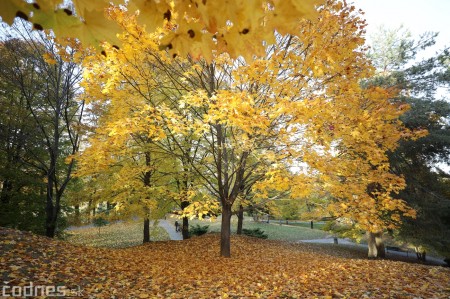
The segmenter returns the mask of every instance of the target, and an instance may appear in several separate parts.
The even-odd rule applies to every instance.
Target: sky
[[[365,12],[365,18],[368,24],[367,31],[367,36],[376,31],[379,26],[384,25],[385,27],[394,29],[402,25],[410,30],[414,37],[418,37],[421,34],[427,31],[439,32],[435,46],[426,54],[432,54],[444,48],[444,46],[450,46],[450,0],[353,0],[353,4]],[[450,165],[447,163],[441,163],[437,166],[450,174]]]
[[[435,49],[437,50],[442,49],[445,45],[450,46],[450,0],[353,0],[353,4],[364,11],[368,25],[367,30],[367,35],[370,36],[371,32],[375,32],[378,27],[382,25],[393,29],[397,28],[402,24],[412,32],[413,36],[417,36],[427,31],[439,32]]]

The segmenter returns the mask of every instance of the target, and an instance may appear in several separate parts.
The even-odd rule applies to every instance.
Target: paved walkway
[[[329,244],[333,244],[335,240],[331,237],[327,238],[319,239],[306,240],[302,240],[298,241],[300,243],[310,243]],[[410,252],[407,254],[406,252],[388,251],[386,256],[400,256],[410,258],[413,260],[416,259],[415,253],[414,252]],[[350,241],[352,240],[338,238],[338,244],[347,245],[357,246],[360,247],[367,248],[367,244],[360,244]],[[438,265],[446,265],[443,259],[438,258],[430,256],[426,256],[426,262]]]
[[[171,223],[166,220],[162,219],[158,221],[159,226],[163,228],[167,231],[169,235],[171,240],[183,240],[181,232],[176,232],[175,230],[175,226]]]
[[[334,238],[323,238],[321,239],[303,240],[302,240],[298,242],[311,243],[331,244],[334,243]],[[344,239],[338,238],[338,244],[349,245],[362,246],[366,247],[365,245],[356,243],[351,241],[347,239]]]

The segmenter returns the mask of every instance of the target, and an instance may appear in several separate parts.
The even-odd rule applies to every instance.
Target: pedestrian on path
[[[177,233],[178,231],[179,233],[180,229],[178,221],[175,221],[175,229]]]

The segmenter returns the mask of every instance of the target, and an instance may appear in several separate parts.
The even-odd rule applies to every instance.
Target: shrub
[[[260,228],[255,228],[257,229],[244,229],[242,230],[243,234],[247,235],[248,236],[264,239],[267,239],[268,237],[268,235],[263,232]]]
[[[195,225],[190,227],[189,234],[189,236],[199,236],[204,234],[208,232],[209,225],[201,226],[198,224]]]
[[[97,226],[100,234],[100,228],[109,224],[108,221],[101,217],[97,217],[93,220],[93,224],[96,228]]]

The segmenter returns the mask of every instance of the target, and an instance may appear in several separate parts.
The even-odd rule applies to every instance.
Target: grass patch
[[[310,230],[310,222],[293,222],[289,221],[289,225],[295,226],[309,228]],[[323,222],[313,222],[313,227],[314,229],[323,230],[326,224]]]
[[[324,238],[330,234],[319,229],[311,229],[308,227],[279,225],[279,224],[273,221],[269,223],[261,222],[254,222],[251,217],[245,217],[244,219],[243,228],[248,229],[260,229],[268,235],[268,239],[271,240],[297,241],[302,240],[317,239]],[[220,232],[221,218],[219,217],[213,221],[207,220],[191,220],[189,224],[193,225],[197,224],[204,225],[209,225],[209,232]],[[232,233],[236,233],[237,227],[237,217],[232,217],[231,224]]]
[[[301,240],[318,239],[326,237],[329,234],[321,230],[301,227],[280,225],[275,223],[253,222],[244,223],[244,228],[254,229],[259,228],[265,232],[268,236],[268,239],[273,240],[296,241]]]
[[[128,221],[126,222],[116,222],[103,227],[102,226],[99,233],[98,227],[89,226],[76,228],[66,231],[68,236],[67,239],[70,243],[78,244],[95,247],[119,248],[123,248],[142,244],[143,236],[143,221]],[[151,241],[158,241],[171,240],[165,229],[158,226],[150,225],[150,237]]]

